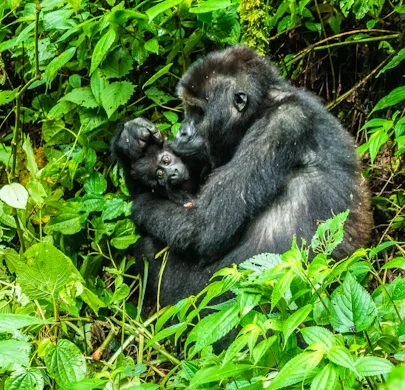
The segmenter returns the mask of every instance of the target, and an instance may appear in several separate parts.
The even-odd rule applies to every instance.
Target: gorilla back
[[[181,298],[199,291],[208,281],[213,272],[224,266],[240,262],[258,253],[267,252],[282,253],[290,248],[292,236],[310,241],[319,223],[349,208],[350,212],[345,228],[345,238],[334,254],[338,259],[351,254],[356,248],[365,244],[368,238],[370,227],[367,192],[363,187],[360,168],[352,138],[314,96],[303,90],[294,87],[280,77],[276,68],[265,58],[260,56],[252,49],[242,46],[235,46],[223,51],[210,54],[193,65],[179,82],[178,93],[184,104],[185,119],[172,145],[177,155],[186,159],[195,152],[194,146],[204,143],[213,169],[209,177],[200,187],[193,202],[194,208],[186,209],[164,199],[158,199],[148,192],[139,195],[134,199],[133,214],[136,225],[144,228],[149,235],[171,247],[171,254],[164,273],[161,296],[163,304],[172,303]],[[129,134],[135,144],[138,133],[146,134],[135,126],[127,126],[126,138]],[[157,283],[158,266],[154,261],[151,265],[152,291]],[[118,156],[126,151],[118,150],[112,146]],[[120,132],[114,140],[117,145],[121,137]]]

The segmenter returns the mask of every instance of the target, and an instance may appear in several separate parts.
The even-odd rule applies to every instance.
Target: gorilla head
[[[181,155],[190,154],[197,148],[201,148],[201,144],[206,143],[205,147],[210,154],[212,162],[216,167],[222,165],[232,157],[240,141],[253,122],[258,120],[267,113],[265,105],[268,101],[270,90],[276,98],[277,94],[286,94],[289,85],[279,77],[279,72],[269,61],[257,55],[256,51],[244,46],[236,46],[222,52],[216,52],[197,62],[191,67],[179,83],[177,93],[184,103],[185,119],[173,143],[173,149]]]

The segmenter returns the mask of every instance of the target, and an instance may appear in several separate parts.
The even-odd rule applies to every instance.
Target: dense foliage
[[[132,0],[7,0],[0,3],[0,177],[0,389],[136,389],[177,388],[278,389],[284,387],[314,389],[405,389],[405,281],[400,271],[405,270],[404,230],[405,226],[404,154],[405,150],[405,87],[403,83],[405,8],[402,1],[318,0],[266,1],[252,0]],[[344,213],[320,226],[312,242],[300,249],[292,241],[292,249],[284,254],[262,254],[218,273],[217,277],[198,297],[190,297],[145,319],[140,315],[146,275],[132,275],[130,268],[135,260],[126,251],[139,238],[130,216],[130,201],[120,169],[109,160],[109,143],[117,123],[124,118],[143,115],[151,119],[169,137],[178,130],[182,109],[174,93],[176,82],[193,61],[212,50],[242,41],[273,57],[285,76],[319,94],[357,139],[371,189],[375,220],[372,248],[359,249],[352,257],[335,262],[330,255],[343,236]],[[310,246],[318,254],[312,262],[307,261]],[[228,300],[216,305],[215,298],[225,293]],[[227,337],[223,351],[219,340],[229,332]],[[156,261],[166,262],[166,251]]]

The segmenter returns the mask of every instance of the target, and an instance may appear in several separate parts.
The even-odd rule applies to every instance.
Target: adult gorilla
[[[124,167],[127,183],[134,196],[133,217],[137,226],[162,243],[170,246],[170,257],[164,273],[161,292],[162,304],[168,304],[202,289],[216,270],[263,252],[282,253],[290,248],[292,236],[310,240],[317,228],[317,224],[347,209],[351,211],[346,224],[344,242],[337,248],[336,257],[346,256],[365,243],[369,233],[369,217],[367,195],[361,184],[361,173],[352,138],[314,96],[303,90],[297,89],[281,78],[273,65],[248,47],[235,46],[221,52],[212,53],[192,66],[179,83],[178,94],[184,103],[185,119],[171,147],[184,160],[197,158],[203,149],[208,156],[213,170],[196,195],[191,208],[187,208],[139,188],[131,173],[131,164],[142,156],[150,144],[162,142],[159,132],[152,123],[141,118],[127,122],[119,129],[112,146],[114,154]],[[156,290],[158,263],[153,261],[151,265],[151,291]]]

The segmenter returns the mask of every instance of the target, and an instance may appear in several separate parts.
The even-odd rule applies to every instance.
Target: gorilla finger
[[[136,152],[141,154],[146,150],[147,146],[147,142],[146,142],[141,139],[137,139],[135,145]]]

